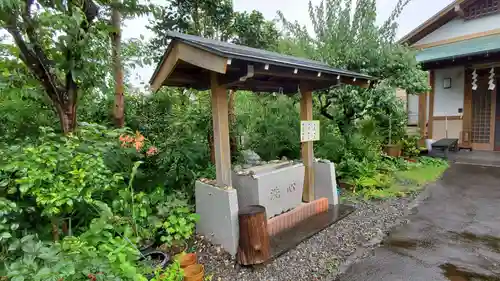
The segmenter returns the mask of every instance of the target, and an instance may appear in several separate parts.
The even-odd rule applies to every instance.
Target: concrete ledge
[[[316,200],[323,197],[328,198],[329,204],[336,205],[338,204],[337,183],[336,184],[335,168],[334,163],[324,160],[319,161],[315,161],[313,165],[314,169],[315,182],[314,183],[314,192]]]
[[[205,236],[205,238],[215,244],[219,244],[229,253],[234,256],[237,252],[239,236],[238,213],[238,198],[236,189],[225,190],[199,181],[197,181],[195,185],[196,213],[201,217],[196,226],[197,233]]]

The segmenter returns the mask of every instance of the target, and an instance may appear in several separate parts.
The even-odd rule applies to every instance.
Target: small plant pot
[[[144,240],[146,241],[141,241],[138,246],[139,246],[139,249],[142,254],[145,254],[149,252],[153,251],[153,247],[155,243],[155,241],[153,240]]]
[[[171,244],[173,245],[162,244],[158,249],[170,255],[171,256],[175,256],[181,253],[186,252],[187,248],[188,247],[186,242],[182,241],[175,241]]]
[[[185,268],[189,266],[197,263],[197,257],[196,253],[181,253],[177,255],[176,254],[175,259],[179,261],[181,268]]]
[[[187,243],[183,241],[174,241],[170,247],[168,252],[172,255],[176,255],[186,251],[187,249]]]
[[[341,189],[351,191],[354,189],[354,185],[350,184],[345,182],[339,181],[338,184]]]
[[[202,281],[204,276],[204,266],[199,264],[195,264],[189,266],[184,269],[184,281]]]
[[[404,158],[406,161],[414,163],[417,162],[416,159],[415,159],[408,157],[404,157]]]
[[[170,260],[170,256],[168,254],[161,252],[157,251],[153,251],[142,255],[142,256],[139,260],[139,262],[143,262],[144,263],[149,260],[153,261],[152,262],[151,264],[151,268],[154,272],[155,269],[162,269],[162,270],[166,268]],[[154,273],[147,275],[148,280],[154,277]]]
[[[401,153],[401,146],[398,144],[389,144],[384,146],[384,151],[388,156],[395,157],[400,157]]]

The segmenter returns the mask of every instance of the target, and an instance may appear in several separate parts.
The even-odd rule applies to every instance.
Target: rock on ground
[[[416,194],[407,197],[390,199],[382,201],[372,201],[356,200],[348,203],[356,206],[356,211],[340,221],[298,245],[295,249],[288,252],[264,266],[251,268],[238,266],[235,261],[219,247],[210,244],[199,237],[195,243],[200,263],[205,264],[205,275],[216,281],[273,281],[324,280],[332,280],[340,271],[344,271],[350,263],[369,254],[367,250],[377,246],[392,227],[404,223],[403,217]]]

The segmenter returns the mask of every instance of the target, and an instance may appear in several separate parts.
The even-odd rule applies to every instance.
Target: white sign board
[[[320,140],[320,125],[319,120],[312,120],[310,121],[301,121],[301,142],[316,141]]]

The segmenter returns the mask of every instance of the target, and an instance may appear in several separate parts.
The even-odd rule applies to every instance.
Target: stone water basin
[[[305,169],[303,164],[291,161],[270,163],[233,172],[232,178],[233,182],[233,187],[237,190],[238,198],[238,204],[240,208],[250,205],[263,205],[266,209],[266,214],[268,219],[294,208],[301,204]]]

